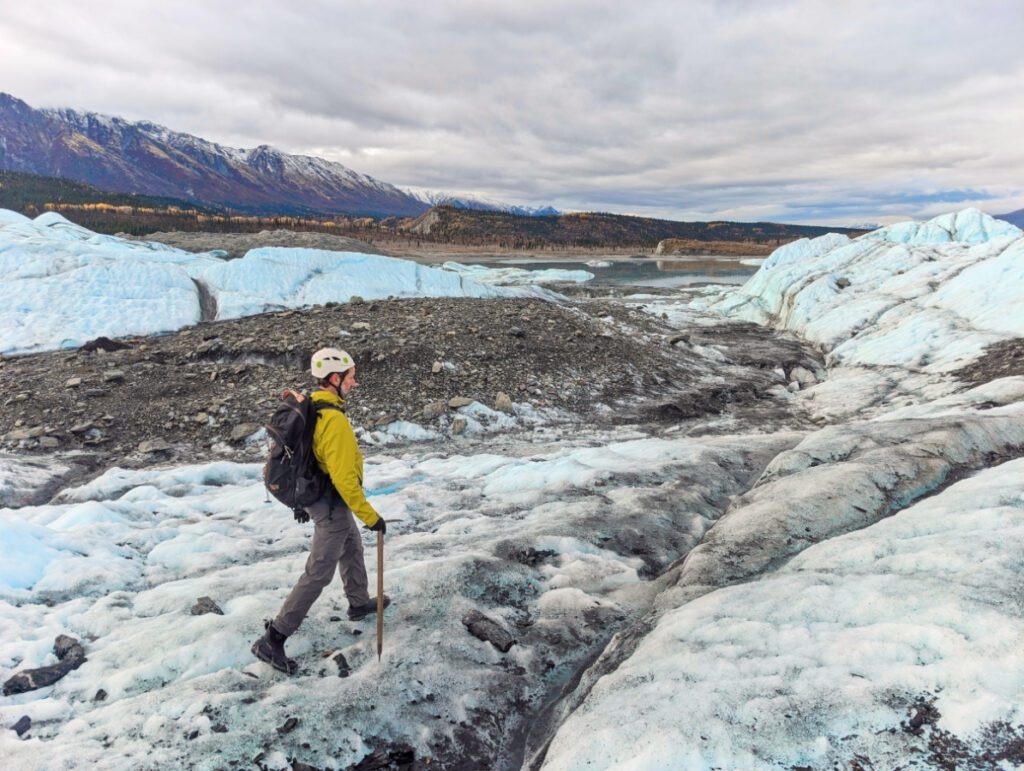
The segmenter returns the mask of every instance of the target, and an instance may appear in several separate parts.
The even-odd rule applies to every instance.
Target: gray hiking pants
[[[310,553],[302,575],[284,603],[272,626],[286,636],[293,634],[301,624],[312,605],[332,579],[336,567],[340,575],[346,596],[351,607],[369,603],[367,575],[364,562],[361,535],[351,511],[334,490],[330,489],[322,498],[306,509],[315,525]]]

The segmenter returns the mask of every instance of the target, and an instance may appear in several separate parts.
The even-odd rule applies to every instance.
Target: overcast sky
[[[50,0],[44,3],[5,2],[0,19],[0,88],[36,107],[68,107],[149,120],[237,148],[269,144],[288,152],[322,156],[396,185],[476,193],[510,202],[683,219],[728,219],[844,224],[929,216],[973,204],[994,214],[1024,207],[1024,0],[698,0],[613,2],[444,0],[408,1],[175,2]]]

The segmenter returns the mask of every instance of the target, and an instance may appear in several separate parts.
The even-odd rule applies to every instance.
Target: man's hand
[[[293,511],[293,513],[295,519],[298,523],[303,524],[307,523],[310,519],[309,514],[304,510],[297,509]]]
[[[386,531],[386,520],[382,517],[378,517],[377,522],[373,525],[368,527],[369,530],[375,531],[385,535]]]

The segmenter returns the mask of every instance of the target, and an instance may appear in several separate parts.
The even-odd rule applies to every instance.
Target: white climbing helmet
[[[345,351],[332,348],[323,348],[318,350],[312,355],[310,369],[312,375],[318,379],[326,378],[332,373],[342,373],[353,367],[355,363],[351,356]]]

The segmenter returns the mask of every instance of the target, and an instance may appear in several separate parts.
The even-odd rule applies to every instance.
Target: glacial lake
[[[493,267],[500,264],[532,270],[559,269],[568,270],[584,270],[595,274],[594,283],[659,287],[674,287],[708,283],[727,284],[742,284],[757,271],[759,265],[746,263],[759,261],[764,258],[720,259],[624,259],[619,255],[614,260],[597,258],[591,261],[611,264],[595,267],[578,260],[546,261],[526,259],[502,259],[487,264]]]

